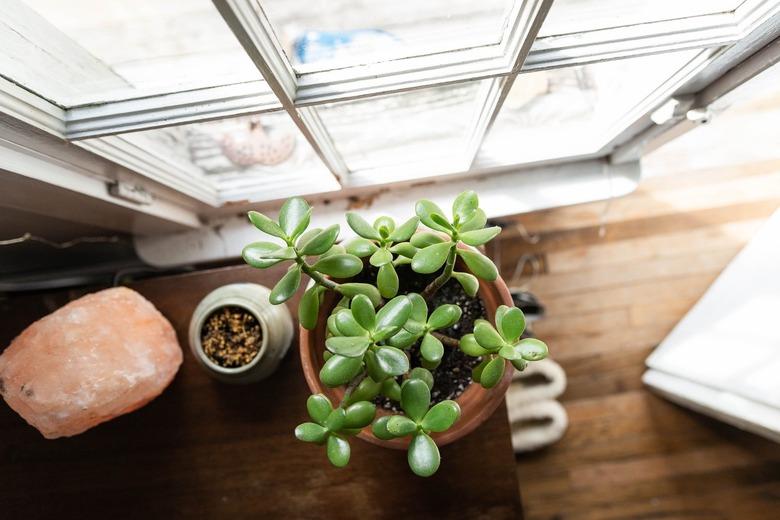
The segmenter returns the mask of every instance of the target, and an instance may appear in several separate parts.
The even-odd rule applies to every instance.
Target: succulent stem
[[[451,347],[458,348],[460,344],[459,340],[438,332],[434,331],[430,333],[445,345]]]
[[[434,279],[424,290],[420,295],[428,302],[432,296],[450,279],[454,270],[455,262],[457,254],[456,247],[457,247],[455,243],[453,243],[446,260],[444,269],[441,274]]]

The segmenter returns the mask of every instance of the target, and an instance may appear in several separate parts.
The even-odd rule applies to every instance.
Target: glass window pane
[[[509,0],[424,0],[402,0],[378,2],[371,0],[263,0],[261,4],[296,70],[300,72],[344,67],[420,55],[499,43],[513,2]]]
[[[522,74],[518,76],[478,154],[478,166],[489,166],[528,163],[595,153],[611,139],[613,134],[629,124],[623,120],[644,100],[655,93],[662,84],[699,54],[699,49],[679,52]]]
[[[466,145],[474,126],[483,91],[490,83],[486,80],[424,89],[321,106],[317,109],[338,150],[342,155],[349,169],[354,171],[415,163],[437,159],[453,159]]]
[[[732,11],[746,0],[576,0],[555,0],[537,37],[552,36],[647,23]]]
[[[41,70],[41,78],[30,89],[63,105],[69,106],[205,87],[262,79],[259,73],[217,11],[210,0],[67,0],[23,0],[28,9],[26,18],[18,24],[26,30],[35,25],[39,45],[47,53],[56,53],[57,40],[67,40],[74,49],[63,57],[64,67],[79,61],[79,70],[71,70],[72,77],[57,78],[58,69]],[[36,56],[31,56],[25,67],[43,66]]]

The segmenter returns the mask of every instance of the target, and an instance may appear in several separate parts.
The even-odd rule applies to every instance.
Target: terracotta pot
[[[507,361],[504,375],[497,385],[489,390],[476,383],[471,384],[456,400],[461,408],[461,416],[454,426],[445,432],[431,434],[438,446],[442,446],[458,440],[474,430],[489,418],[502,401],[512,379],[514,367]],[[300,326],[300,355],[305,378],[312,394],[321,393],[325,395],[334,403],[339,403],[345,392],[345,387],[330,388],[322,384],[317,376],[324,363],[323,354],[325,350],[326,328],[327,318],[337,302],[336,294],[328,292],[323,302],[316,328],[310,331]],[[513,306],[512,297],[504,281],[500,278],[493,282],[486,282],[480,279],[479,296],[484,304],[491,322],[493,322],[497,308],[501,305]],[[394,449],[406,449],[410,441],[409,437],[386,441],[378,439],[371,434],[371,425],[359,432],[358,437],[373,444]],[[378,408],[377,415],[386,415],[391,412]],[[458,265],[458,271],[467,271],[464,265]]]

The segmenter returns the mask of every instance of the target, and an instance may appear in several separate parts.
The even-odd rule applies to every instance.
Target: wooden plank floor
[[[780,158],[735,166],[684,171],[645,180],[636,193],[610,203],[596,203],[523,215],[508,224],[521,223],[539,242],[531,243],[515,230],[506,230],[498,250],[503,275],[512,276],[519,255],[535,254],[542,273],[531,278],[528,267],[519,281],[533,291],[547,308],[547,317],[535,325],[535,333],[549,344],[552,357],[562,365],[569,377],[568,389],[561,399],[570,417],[570,427],[563,441],[542,451],[517,457],[517,470],[528,519],[624,519],[633,518],[734,519],[780,519],[780,446],[667,402],[645,389],[640,381],[646,358],[780,203]]]

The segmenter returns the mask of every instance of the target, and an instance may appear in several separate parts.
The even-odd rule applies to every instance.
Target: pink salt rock
[[[0,356],[0,392],[11,407],[48,439],[76,435],[98,424],[141,407],[159,395],[173,379],[182,361],[182,353],[172,326],[150,302],[134,291],[119,287],[105,290],[82,297],[34,323],[21,333]]]

